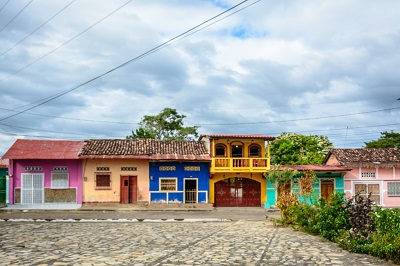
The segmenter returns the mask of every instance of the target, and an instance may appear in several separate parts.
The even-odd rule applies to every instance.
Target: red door
[[[135,176],[121,176],[121,180],[120,199],[120,203],[128,204],[129,203],[136,203],[137,201],[137,177]]]
[[[230,178],[216,182],[214,186],[215,207],[257,207],[261,206],[261,184],[258,182],[251,179],[243,178],[239,178]]]

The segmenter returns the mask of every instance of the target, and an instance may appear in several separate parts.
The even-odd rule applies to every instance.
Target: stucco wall
[[[92,202],[120,202],[120,182],[121,176],[137,176],[137,202],[149,202],[149,164],[147,160],[119,159],[83,159],[83,202],[89,203]],[[111,189],[101,190],[96,189],[95,184],[95,174],[102,172],[97,170],[97,167],[109,167],[109,171],[104,172],[111,172]],[[136,167],[136,171],[122,171],[120,167]]]
[[[10,204],[14,204],[14,195],[15,189],[21,187],[21,179],[22,173],[44,173],[44,188],[51,188],[51,174],[53,171],[53,167],[57,166],[60,167],[68,167],[69,179],[69,188],[76,188],[77,191],[76,196],[76,201],[78,204],[82,203],[82,164],[81,160],[59,160],[54,159],[50,160],[13,160],[12,164],[9,165],[12,167],[12,177],[10,177],[9,196]],[[25,171],[24,167],[30,167],[33,166],[38,166],[42,167],[42,171]]]

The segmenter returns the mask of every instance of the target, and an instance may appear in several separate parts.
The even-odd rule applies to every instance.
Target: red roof
[[[200,137],[200,139],[204,137],[207,137],[211,139],[226,138],[230,138],[234,139],[235,138],[240,139],[238,138],[245,139],[256,139],[271,140],[271,141],[275,139],[277,137],[265,135],[259,134],[201,134]]]
[[[101,139],[97,140],[86,140],[82,149],[79,154],[80,158],[129,158],[155,160],[182,160],[205,161],[210,161],[211,158],[207,151],[203,142],[195,141],[162,140],[153,139]]]
[[[324,163],[328,161],[329,157],[333,156],[336,158],[340,165],[351,165],[363,163],[372,164],[400,164],[400,150],[395,148],[368,148],[346,149],[336,149],[331,149],[325,158]]]
[[[4,159],[79,159],[78,154],[83,144],[83,141],[59,140],[36,140],[18,139],[11,147],[2,157]]]
[[[353,169],[351,168],[340,166],[320,165],[282,165],[280,169],[285,170],[283,169],[288,169],[300,171],[304,171],[311,170],[317,172],[337,172],[350,171]],[[273,169],[272,165],[271,168],[272,169]]]

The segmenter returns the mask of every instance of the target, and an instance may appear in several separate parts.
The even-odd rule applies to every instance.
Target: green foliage
[[[328,239],[332,241],[338,237],[342,231],[350,228],[348,220],[349,216],[347,212],[348,206],[345,201],[343,193],[335,193],[330,199],[328,203],[323,200],[320,201],[319,210],[315,217],[315,224],[313,228],[313,231]]]
[[[400,133],[398,133],[391,131],[390,132],[384,131],[386,132],[381,132],[381,135],[379,139],[374,141],[366,142],[365,141],[366,148],[400,148]]]
[[[275,140],[271,142],[270,153],[271,151],[271,164],[299,164],[301,165],[306,164],[321,164],[323,161],[327,153],[333,146],[329,140],[327,136],[315,135],[305,135],[293,133],[281,133]]]
[[[316,220],[316,216],[318,213],[319,209],[314,205],[309,204],[306,202],[302,202],[298,205],[293,207],[292,213],[294,217],[293,218],[294,224],[299,226],[307,232],[314,234],[318,234],[318,233],[315,229]]]
[[[272,183],[276,183],[278,187],[292,181],[291,180],[296,176],[300,173],[296,170],[292,170],[287,168],[282,170],[280,165],[278,164],[273,167],[265,176],[267,180],[268,180]]]
[[[131,139],[136,138],[151,138],[173,140],[192,140],[198,137],[197,126],[189,127],[183,127],[183,119],[187,116],[183,115],[179,115],[176,109],[168,108],[164,108],[158,115],[154,116],[145,115],[142,120],[139,124],[140,127],[134,131],[131,132],[133,133],[125,138]]]
[[[377,257],[391,261],[397,264],[400,264],[400,209],[387,209],[377,208],[377,210],[370,213],[370,215],[374,221],[377,231],[371,235],[372,237],[372,243],[368,246],[367,253]]]

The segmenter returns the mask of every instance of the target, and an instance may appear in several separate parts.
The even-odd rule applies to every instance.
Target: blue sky
[[[68,0],[14,1],[0,0],[0,157],[17,138],[54,139],[123,138],[136,128],[144,115],[156,115],[165,107],[176,108],[180,114],[186,115],[185,122],[187,126],[200,125],[199,133],[257,133],[277,136],[283,132],[325,135],[339,148],[362,147],[366,141],[378,139],[382,131],[400,131],[400,77],[399,73],[400,51],[400,2],[387,0],[379,1],[247,1],[235,9],[206,24],[193,34],[177,39],[155,52],[140,58],[106,75],[102,75],[236,5],[242,1],[164,0],[144,1]],[[52,97],[72,89],[69,93],[47,102]]]

